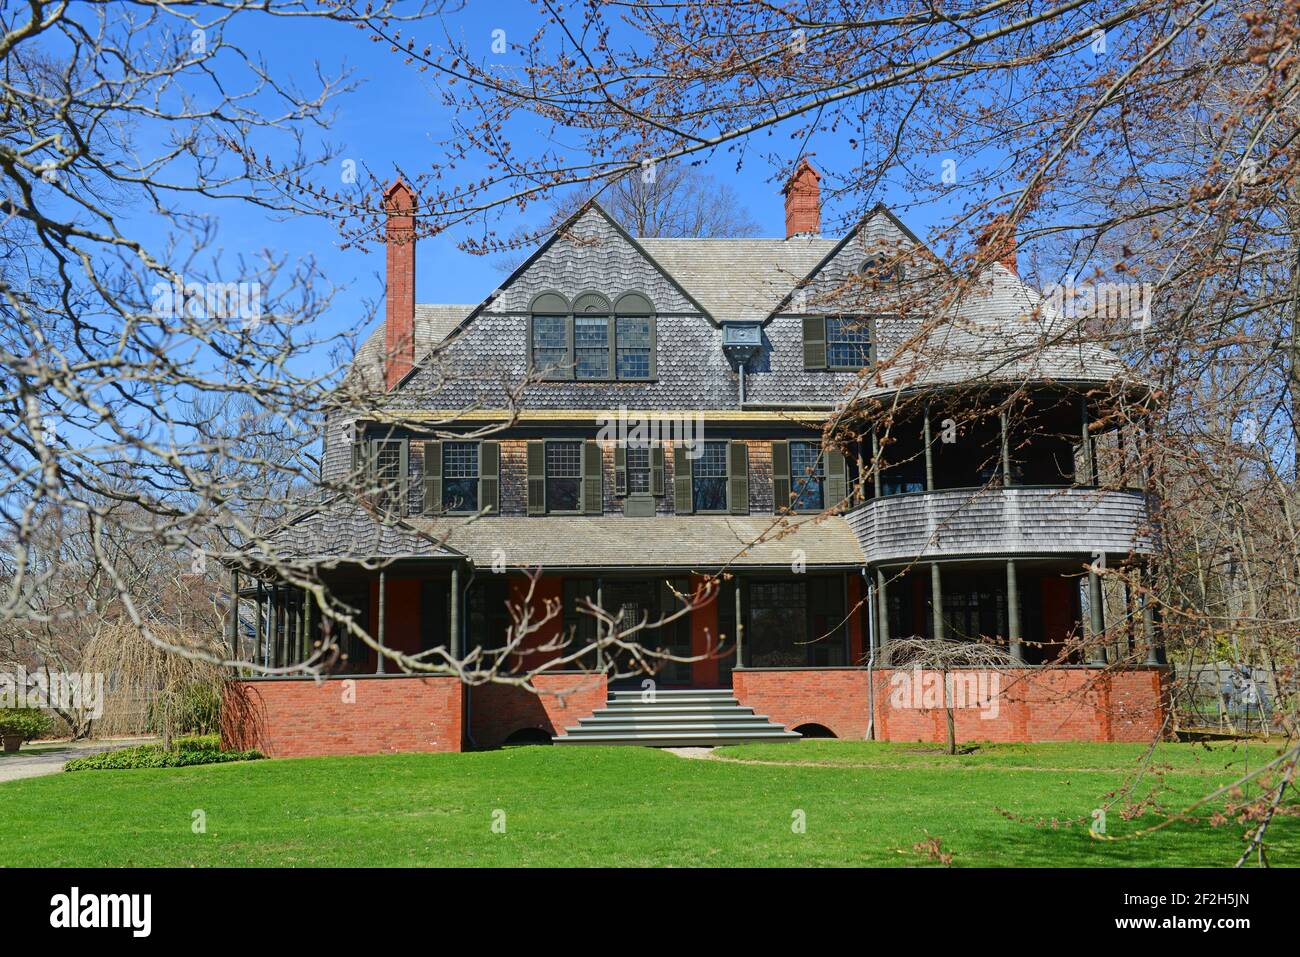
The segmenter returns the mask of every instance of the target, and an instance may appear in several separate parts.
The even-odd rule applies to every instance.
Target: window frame
[[[875,321],[874,316],[862,316],[847,314],[828,314],[823,317],[823,330],[826,361],[825,369],[829,371],[842,371],[857,372],[874,368],[876,350]],[[865,348],[867,361],[861,365],[845,365],[832,362],[832,349],[836,341],[832,336],[832,326],[852,323],[855,327],[851,331],[864,333],[866,337]],[[858,343],[847,343],[853,345]]]
[[[814,440],[793,438],[786,441],[789,452],[789,475],[791,500],[788,507],[791,512],[797,514],[815,514],[825,510],[827,495],[827,463],[823,444]],[[816,452],[815,462],[821,474],[813,473],[820,480],[819,489],[820,504],[815,507],[800,507],[799,503],[803,496],[801,489],[806,490],[805,480],[809,477],[802,473],[796,474],[794,449],[796,445],[805,445],[812,446]]]
[[[657,380],[657,314],[651,298],[636,290],[625,291],[615,301],[596,290],[585,290],[571,299],[556,290],[546,290],[533,297],[528,306],[527,323],[528,364],[543,382],[648,382]],[[596,315],[606,320],[605,347],[607,351],[605,374],[597,376],[580,375],[577,362],[579,349],[576,332],[579,318]],[[619,369],[619,319],[646,321],[648,335],[646,375],[621,375]],[[542,374],[537,362],[536,323],[539,318],[558,319],[563,321],[565,362],[562,367],[548,366],[552,371]],[[596,302],[602,307],[596,314],[582,311],[585,303]]]
[[[583,469],[584,439],[543,439],[543,475],[545,482],[543,497],[544,515],[581,515],[586,514],[584,507]],[[549,451],[552,445],[571,444],[577,446],[578,454],[576,476],[566,476],[553,479],[549,472]],[[577,504],[575,509],[551,509],[550,496],[553,481],[570,480],[577,481]]]
[[[730,514],[730,473],[729,462],[731,441],[726,439],[717,439],[713,440],[700,440],[705,449],[710,445],[722,446],[722,476],[703,476],[708,480],[722,482],[723,500],[722,507],[718,509],[701,509],[696,506],[696,483],[702,477],[695,475],[695,465],[704,459],[704,453],[694,459],[688,458],[691,470],[691,494],[692,514],[715,515]]]
[[[477,513],[480,505],[479,501],[482,478],[482,443],[478,440],[444,440],[440,441],[442,498],[439,507],[440,514],[450,515],[467,515]],[[447,452],[450,445],[473,446],[474,474],[473,478],[475,503],[473,508],[461,508],[453,509],[448,506],[448,492],[449,480],[447,470]],[[461,478],[460,481],[467,481],[470,479]]]

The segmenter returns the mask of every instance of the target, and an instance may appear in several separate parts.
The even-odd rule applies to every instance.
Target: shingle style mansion
[[[587,203],[480,304],[416,304],[413,192],[400,181],[388,189],[387,317],[357,352],[347,387],[374,397],[363,412],[326,417],[320,502],[275,530],[260,547],[314,569],[384,647],[436,659],[439,647],[460,656],[504,646],[513,603],[559,610],[510,660],[512,673],[530,673],[594,633],[586,599],[630,622],[672,613],[682,595],[704,597],[689,613],[640,640],[673,656],[654,673],[610,678],[591,660],[537,674],[536,693],[513,684],[405,674],[352,637],[326,680],[242,676],[228,682],[226,735],[279,755],[486,748],[518,740],[650,744],[798,738],[799,734],[918,741],[943,738],[945,715],[931,694],[931,676],[890,655],[891,639],[981,640],[1006,650],[1006,665],[958,677],[957,726],[962,738],[988,740],[1148,740],[1164,728],[1166,679],[1155,620],[1140,594],[1118,596],[1103,574],[1107,564],[1141,567],[1155,548],[1147,492],[1109,478],[1106,465],[1133,439],[1099,428],[1103,398],[1139,390],[1107,348],[1054,335],[1041,296],[1017,277],[1013,250],[953,306],[946,267],[883,205],[842,237],[821,238],[818,173],[804,160],[785,188],[785,239],[634,239],[595,202]],[[240,609],[230,636],[238,652],[273,667],[312,653],[321,617],[250,548],[231,559]],[[908,311],[890,300],[916,285]]]

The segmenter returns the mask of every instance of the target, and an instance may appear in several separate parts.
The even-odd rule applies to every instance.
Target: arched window
[[[548,293],[537,296],[531,307],[530,349],[532,367],[544,379],[567,379],[573,376],[573,360],[571,353],[572,339],[570,326],[571,314],[568,302],[559,294]]]
[[[619,299],[616,308],[616,377],[621,380],[653,379],[657,375],[655,318],[652,304],[642,295],[630,292]]]
[[[612,351],[610,347],[611,331],[610,327],[611,313],[608,301],[604,297],[594,293],[587,293],[578,297],[574,305],[574,362],[575,378],[582,380],[605,379],[611,378]]]

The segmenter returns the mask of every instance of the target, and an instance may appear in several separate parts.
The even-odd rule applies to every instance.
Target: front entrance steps
[[[638,745],[655,747],[708,746],[753,742],[800,740],[801,735],[771,722],[763,715],[756,715],[751,708],[741,705],[730,690],[656,690],[652,696],[640,690],[611,690],[606,706],[551,740],[556,744]]]

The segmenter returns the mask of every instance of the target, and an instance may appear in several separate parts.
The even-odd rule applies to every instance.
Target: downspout
[[[464,735],[472,749],[477,750],[477,743],[472,734],[472,684],[465,683],[465,719],[463,723]],[[466,655],[468,650],[468,615],[462,614],[459,620],[459,626],[461,633],[461,642],[462,656]],[[476,568],[469,562],[469,574],[461,595],[456,596],[455,600],[459,600],[466,596],[476,577]]]
[[[869,613],[868,628],[869,653],[867,663],[868,685],[868,703],[869,713],[866,740],[874,740],[874,675],[873,671],[876,658],[876,643],[875,589],[874,584],[865,567],[861,569],[861,576],[866,580],[868,613]]]

